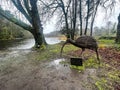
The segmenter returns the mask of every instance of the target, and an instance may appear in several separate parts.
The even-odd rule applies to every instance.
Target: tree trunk
[[[80,23],[80,36],[83,34],[82,29],[82,0],[79,0],[80,4],[79,2],[79,12],[80,14],[79,13]]]
[[[73,7],[73,13],[72,11],[73,15],[73,27],[71,35],[71,39],[74,40],[75,32],[76,28],[76,24],[77,12],[77,0],[73,0],[72,9]]]
[[[66,26],[67,36],[65,37],[70,38],[71,38],[70,35],[69,27],[68,22],[67,13],[64,12],[65,18],[65,22]]]
[[[98,0],[96,4],[97,4],[95,8],[95,11],[94,11],[91,23],[90,31],[91,29],[90,36],[92,36],[93,30],[93,26],[95,18],[99,4],[100,4],[100,0]]]
[[[63,12],[65,19],[66,31],[66,36],[67,38],[71,38],[69,27],[68,20],[68,6],[66,11],[65,9],[65,6],[63,2],[63,0],[60,0],[61,4],[61,8]],[[70,0],[70,2],[69,5],[71,2]]]
[[[88,24],[89,16],[89,12],[90,4],[90,0],[87,0],[87,12],[86,23],[84,35],[88,34],[87,33]]]
[[[38,12],[37,7],[37,3],[36,5],[37,0],[36,1],[36,3],[34,0],[30,0],[31,5],[31,7],[32,5],[31,10],[32,24],[33,28],[31,32],[33,35],[35,39],[35,44],[37,48],[41,47],[40,48],[44,45],[46,45],[45,38],[44,39],[43,29],[40,18]]]
[[[118,19],[117,32],[116,37],[116,41],[115,39],[116,43],[120,43],[120,15],[119,13]]]

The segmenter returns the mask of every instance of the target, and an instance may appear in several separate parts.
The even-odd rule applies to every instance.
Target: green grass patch
[[[86,68],[97,68],[101,66],[103,64],[98,64],[97,60],[93,59],[95,58],[91,58],[85,61],[83,62],[85,63],[83,63]]]
[[[56,58],[60,58],[61,57],[60,54],[61,49],[62,45],[60,44],[57,44],[53,45],[47,45],[47,47],[46,48],[41,50],[42,49],[38,49],[37,52],[38,52],[38,56],[36,56],[36,60],[50,60]],[[63,54],[66,54],[74,50],[75,50],[79,49],[72,45],[67,45],[64,47]]]
[[[83,65],[81,66],[77,66],[73,65],[69,66],[74,69],[76,69],[80,71],[83,71],[87,68],[96,68],[96,69],[102,66],[102,62],[101,64],[96,63],[98,62],[92,58],[88,59],[90,60],[83,61]]]
[[[114,44],[115,42],[116,41],[109,39],[111,40],[105,39],[102,39],[98,40],[99,44],[108,44],[106,45],[110,44]]]
[[[111,68],[113,67],[107,64],[104,64],[102,67],[103,69],[101,73],[98,74],[103,74],[105,75],[101,77],[95,79],[96,82],[95,83],[96,88],[99,90],[114,90],[114,87],[115,83],[120,83],[120,79],[119,74],[120,76],[120,71],[114,68]],[[100,76],[101,75],[99,75],[99,76]]]
[[[82,66],[80,66],[70,65],[70,68],[74,69],[79,70],[79,72],[86,70],[85,69],[84,65]]]
[[[78,48],[70,44],[67,45],[66,44],[63,50],[63,54],[66,53],[77,50]]]
[[[69,64],[69,62],[65,61],[61,61],[58,63],[63,64]]]
[[[116,49],[116,50],[120,51],[120,44],[115,43],[115,40],[109,39],[111,40],[105,39],[100,39],[99,41],[98,39],[98,44],[99,48],[111,47]]]
[[[101,78],[101,79],[95,82],[95,84],[98,89],[99,90],[111,90],[109,86],[107,84],[107,80],[105,78]]]
[[[96,80],[95,85],[98,89],[99,90],[114,90],[114,82],[120,83],[120,82],[119,73],[120,75],[119,71],[115,72],[117,71],[114,71],[110,72],[112,71],[108,72],[106,70],[106,77],[103,77]]]

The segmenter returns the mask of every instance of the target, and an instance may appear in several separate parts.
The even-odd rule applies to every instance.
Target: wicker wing
[[[80,45],[86,48],[86,47],[89,48],[97,48],[98,46],[96,41],[93,37],[89,36],[82,36],[78,38],[74,41],[79,45]]]

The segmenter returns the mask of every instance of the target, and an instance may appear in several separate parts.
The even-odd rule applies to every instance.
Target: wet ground
[[[69,62],[69,60],[62,59],[58,59],[50,61],[47,61],[35,62],[35,60],[32,60],[35,58],[34,55],[36,52],[34,51],[27,53],[26,54],[26,49],[25,51],[21,51],[20,50],[19,55],[13,56],[7,58],[7,61],[5,60],[0,61],[0,90],[95,90],[92,85],[92,87],[91,87],[93,80],[91,83],[90,78],[90,76],[97,76],[97,70],[95,69],[87,69],[83,72],[79,72],[78,70],[72,69],[70,67],[69,63],[62,64],[59,62],[67,61],[65,62]]]
[[[36,55],[40,54],[36,51],[29,49],[30,48],[25,49],[21,49],[17,47],[17,49],[13,47],[7,50],[1,50],[0,53],[0,90],[99,90],[96,86],[95,84],[96,80],[99,80],[99,77],[103,77],[103,76],[106,72],[101,68],[87,68],[83,71],[81,71],[74,69],[70,67],[69,59],[67,58],[58,58],[51,60],[41,61],[37,61],[36,59]],[[104,89],[107,90],[109,89]]]

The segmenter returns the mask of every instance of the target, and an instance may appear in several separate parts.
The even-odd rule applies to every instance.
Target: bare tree
[[[22,12],[22,16],[23,14],[24,16],[29,23],[29,24],[24,22],[21,20],[20,20],[17,18],[11,13],[5,12],[2,8],[1,6],[0,8],[0,15],[1,15],[10,21],[14,23],[28,31],[31,32],[34,37],[35,41],[36,47],[42,47],[42,45],[46,45],[46,43],[43,33],[43,29],[40,17],[39,16],[37,4],[37,0],[8,0],[6,1],[10,1],[17,9],[21,14]],[[3,0],[2,2],[4,2]]]
[[[113,10],[114,10],[116,3],[118,3],[120,0],[116,1],[118,0],[101,0],[102,2],[101,1],[101,6],[105,8],[103,9],[105,9],[107,13],[108,10],[111,11],[109,14],[110,15]],[[118,43],[120,43],[120,15],[119,13],[118,20],[117,30],[115,42]]]
[[[90,0],[87,0],[86,2],[87,10],[86,23],[84,35],[88,34],[87,33],[88,23],[90,10]]]
[[[60,7],[63,13],[65,20],[65,25],[67,33],[67,38],[71,38],[69,29],[68,18],[68,11],[70,6],[71,0],[69,0],[68,4],[67,5],[66,7],[63,1],[64,0],[58,0],[58,4]]]
[[[93,30],[93,26],[95,19],[96,14],[98,9],[99,3],[100,5],[100,0],[96,0],[96,2],[93,2],[94,9],[93,7],[94,12],[92,13],[91,22],[90,31],[91,29],[90,33],[90,36],[92,36]]]
[[[77,0],[73,0],[72,3],[72,14],[73,18],[72,19],[73,25],[73,29],[70,30],[72,30],[71,33],[71,39],[75,40],[74,39],[74,38],[76,27],[76,25],[77,21],[76,23],[77,15],[77,9],[78,3],[77,5]]]
[[[52,11],[48,14],[50,15],[51,13],[52,17],[54,13],[57,12],[57,14],[59,17],[59,22],[63,23],[64,22],[65,22],[65,26],[63,27],[65,27],[66,35],[67,38],[71,38],[69,26],[69,22],[68,18],[69,8],[72,0],[66,0],[68,1],[62,0],[52,0],[51,3],[46,3],[45,1],[41,0],[40,1],[44,4],[45,8],[44,12],[45,10],[45,12],[50,11]]]

